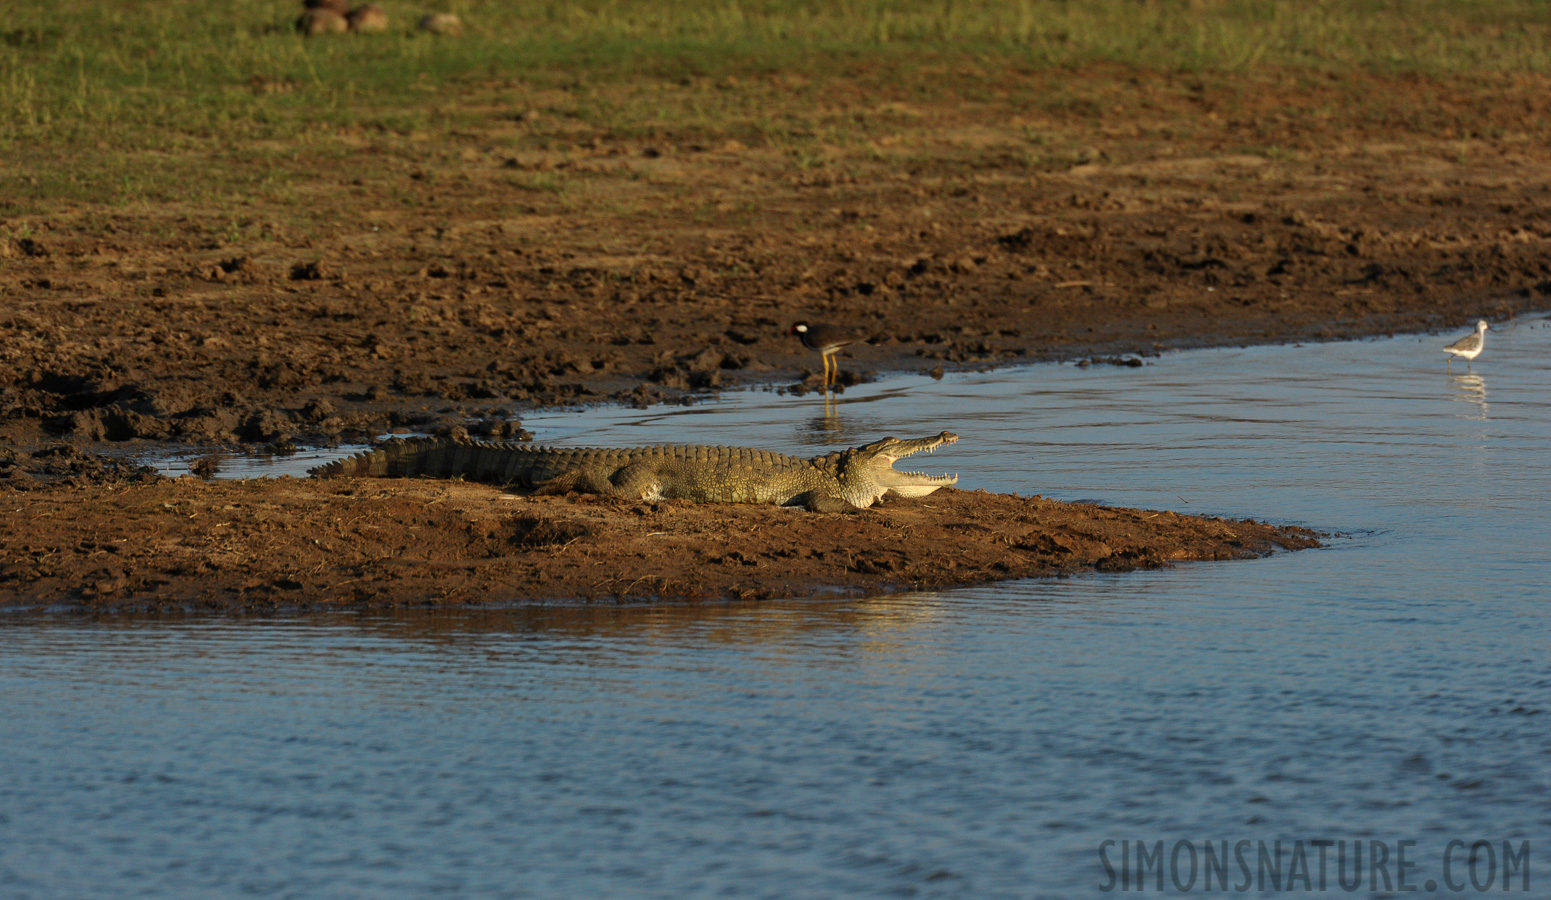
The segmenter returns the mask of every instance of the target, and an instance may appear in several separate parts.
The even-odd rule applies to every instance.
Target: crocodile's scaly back
[[[659,446],[628,448],[553,448],[529,445],[445,439],[395,440],[373,450],[315,468],[311,473],[318,477],[417,477],[458,478],[550,494],[572,491],[646,500],[683,498],[703,502],[773,503],[829,511],[869,506],[890,490],[915,497],[956,481],[956,477],[929,476],[892,470],[893,459],[957,440],[946,432],[937,437],[904,442],[889,438],[864,447],[807,459],[751,448],[698,446]]]
[[[521,469],[521,463],[530,458],[522,445],[482,442],[465,442],[442,439],[410,439],[391,441],[371,450],[314,468],[309,472],[315,477],[414,477],[461,478],[488,483],[506,484],[513,481],[520,473],[507,474],[514,466]]]

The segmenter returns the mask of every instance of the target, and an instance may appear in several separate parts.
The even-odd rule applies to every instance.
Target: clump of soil
[[[334,607],[473,606],[516,603],[591,602],[631,603],[784,598],[942,588],[1004,579],[1163,567],[1178,561],[1237,559],[1318,545],[1315,533],[1299,528],[948,489],[852,515],[826,515],[759,505],[627,502],[589,497],[523,498],[480,485],[424,480],[271,480],[210,483],[183,477],[91,490],[44,486],[0,494],[10,520],[27,524],[0,533],[0,608],[114,611],[207,609],[237,611]]]
[[[348,31],[348,24],[344,16],[333,9],[319,7],[305,10],[302,16],[297,20],[296,27],[299,32],[308,37],[324,34],[341,33]]]
[[[389,21],[386,13],[379,5],[368,3],[350,11],[346,17],[351,31],[358,33],[379,33],[387,30]]]
[[[419,29],[438,35],[458,36],[462,34],[463,24],[459,16],[449,13],[434,13],[424,16],[419,23]]]
[[[31,453],[0,445],[0,494],[9,491],[26,491],[39,489],[153,483],[162,479],[155,469],[129,460],[84,452],[70,444],[54,444],[35,450]],[[6,527],[12,530],[24,529],[17,519],[6,519]]]

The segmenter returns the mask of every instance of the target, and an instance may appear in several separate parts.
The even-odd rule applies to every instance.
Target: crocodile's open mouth
[[[878,450],[879,457],[888,461],[890,468],[879,480],[887,486],[890,492],[905,497],[925,496],[942,487],[957,484],[958,474],[933,475],[910,470],[896,470],[891,467],[899,460],[923,451],[929,454],[939,447],[954,443],[958,440],[958,435],[948,432],[943,432],[934,437],[901,441],[886,439],[893,442]]]

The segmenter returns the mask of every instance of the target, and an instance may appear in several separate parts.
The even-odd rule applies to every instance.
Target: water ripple
[[[750,392],[702,407],[533,416],[524,424],[554,443],[730,442],[806,452],[875,437],[957,430],[965,440],[932,461],[961,471],[966,487],[1298,522],[1343,532],[1328,549],[1258,560],[860,600],[646,609],[538,609],[472,613],[335,614],[258,620],[8,618],[1,621],[0,894],[7,897],[200,896],[1089,896],[1103,879],[1096,848],[1103,839],[1204,840],[1418,839],[1423,866],[1448,838],[1528,838],[1551,821],[1551,757],[1545,751],[1551,474],[1551,327],[1533,321],[1502,334],[1469,373],[1446,373],[1432,338],[1172,354],[1140,369],[1045,367],[886,382],[849,391],[829,418],[816,398]]]

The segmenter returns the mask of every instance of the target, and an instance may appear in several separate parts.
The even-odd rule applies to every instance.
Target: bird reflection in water
[[[826,452],[850,446],[857,446],[877,440],[888,433],[889,426],[878,421],[877,416],[867,415],[865,404],[876,397],[863,397],[848,405],[846,414],[841,413],[842,404],[838,396],[826,397],[821,414],[804,417],[798,429],[798,438],[803,445],[822,449]]]
[[[1450,375],[1453,392],[1450,398],[1455,401],[1470,403],[1475,409],[1464,418],[1484,420],[1488,417],[1487,386],[1483,377],[1473,373]]]
[[[824,397],[824,411],[823,416],[826,421],[832,421],[835,428],[839,428],[838,400],[835,394],[826,390]]]
[[[842,436],[845,431],[845,427],[842,419],[838,412],[838,401],[832,393],[825,390],[823,412],[821,416],[810,418],[804,430],[808,436],[816,436],[828,439]]]

